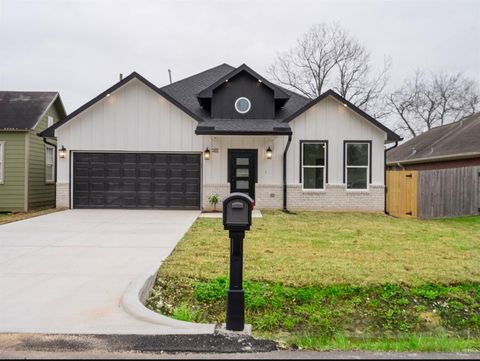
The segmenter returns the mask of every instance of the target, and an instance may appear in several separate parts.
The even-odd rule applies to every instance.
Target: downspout
[[[291,144],[292,136],[293,135],[289,134],[288,139],[283,155],[283,210],[284,212],[288,212],[287,205],[287,159],[287,154],[290,144]]]
[[[387,190],[388,192],[387,185],[386,177],[387,167],[387,152],[397,147],[398,145],[398,141],[396,141],[394,145],[391,147],[387,149],[388,148],[385,148],[384,153],[384,213],[389,214],[387,211]]]

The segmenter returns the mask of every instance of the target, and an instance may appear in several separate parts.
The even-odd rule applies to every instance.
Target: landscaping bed
[[[252,324],[255,335],[272,338],[288,346],[322,350],[327,349],[403,350],[436,351],[480,350],[480,216],[436,221],[401,220],[382,215],[354,213],[330,213],[308,212],[293,214],[278,212],[263,212],[264,218],[256,220],[245,241],[245,265],[246,321]],[[161,268],[147,306],[153,310],[183,320],[198,322],[224,322],[228,267],[228,234],[224,231],[220,219],[198,219]]]

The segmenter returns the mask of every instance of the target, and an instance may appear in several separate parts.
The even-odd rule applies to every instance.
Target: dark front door
[[[231,192],[239,192],[248,194],[253,199],[255,199],[255,184],[257,181],[257,150],[238,149],[230,149],[228,158],[229,180],[231,187]]]
[[[200,209],[200,191],[201,159],[199,154],[149,153],[74,153],[73,162],[73,208],[146,208],[169,209]]]

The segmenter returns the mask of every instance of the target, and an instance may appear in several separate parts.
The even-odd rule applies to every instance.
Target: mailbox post
[[[242,193],[233,193],[224,199],[223,204],[223,222],[225,230],[229,230],[230,244],[230,281],[227,299],[227,307],[226,330],[241,331],[244,329],[244,301],[243,278],[243,242],[246,230],[249,230],[251,225],[253,200],[249,196]]]

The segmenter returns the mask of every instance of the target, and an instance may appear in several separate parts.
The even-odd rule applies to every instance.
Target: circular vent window
[[[239,97],[235,102],[235,108],[237,112],[242,114],[246,113],[250,110],[251,106],[251,103],[249,99],[245,97]]]

